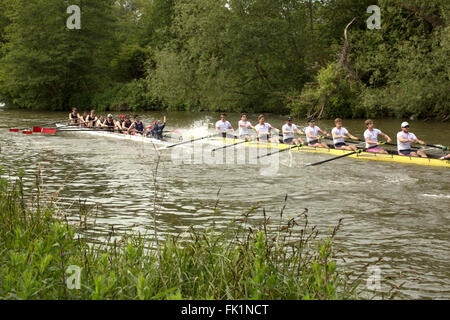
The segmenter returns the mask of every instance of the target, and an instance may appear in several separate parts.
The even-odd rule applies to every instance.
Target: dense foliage
[[[82,30],[67,30],[65,26],[67,2],[50,0],[29,1],[3,0],[0,6],[0,99],[15,107],[53,110],[68,109],[73,106],[115,110],[162,109],[202,111],[209,110],[290,113],[300,116],[345,117],[378,117],[387,116],[450,119],[449,69],[450,51],[449,2],[438,0],[225,0],[112,0],[72,1],[71,4],[81,4]],[[371,4],[381,7],[381,29],[368,29],[366,22],[371,14],[366,11]],[[344,28],[354,19],[348,30],[348,41],[344,47]],[[341,59],[345,47],[345,60]]]

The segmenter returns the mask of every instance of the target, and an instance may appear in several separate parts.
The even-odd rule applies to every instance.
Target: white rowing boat
[[[158,145],[166,145],[180,141],[177,139],[170,139],[160,140],[149,137],[142,135],[135,135],[125,134],[95,129],[90,129],[85,127],[73,126],[69,126],[66,124],[56,124],[57,130],[59,132],[73,133],[80,134],[85,134],[93,136],[97,136],[107,138],[125,140]]]

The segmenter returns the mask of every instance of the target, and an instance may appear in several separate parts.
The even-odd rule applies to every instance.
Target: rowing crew
[[[119,132],[124,134],[152,136],[154,138],[161,140],[163,139],[163,131],[167,121],[165,113],[163,122],[159,121],[155,121],[152,126],[148,127],[148,130],[145,130],[146,127],[144,123],[140,120],[139,115],[135,115],[132,122],[129,115],[120,115],[118,121],[114,120],[113,115],[109,113],[106,120],[102,114],[97,118],[93,109],[88,115],[85,111],[81,117],[77,112],[77,108],[73,108],[71,113],[69,115],[69,121],[70,125],[75,125],[87,128],[100,129],[105,129],[109,131]]]
[[[303,133],[293,122],[292,116],[286,119],[286,124],[282,126],[283,143],[293,145],[305,144],[302,139],[293,137],[295,133],[306,136],[307,145],[311,147],[330,148],[327,144],[320,141],[322,138],[319,133],[330,138],[330,134],[315,125],[315,120],[311,118],[307,120],[308,125]],[[264,114],[258,117],[258,124],[254,127],[247,119],[247,115],[243,113],[238,124],[239,128],[239,138],[250,140],[249,129],[256,130],[256,137],[258,141],[273,142],[278,142],[276,138],[272,137],[272,130],[279,134],[280,130],[265,122]],[[426,143],[416,137],[413,133],[409,132],[409,125],[406,121],[401,124],[401,130],[397,135],[397,151],[400,156],[422,157],[427,159],[427,155],[421,150],[412,151],[411,143],[418,143],[422,145],[426,145]],[[378,136],[384,137],[388,143],[393,142],[391,138],[380,130],[375,128],[373,121],[369,119],[365,121],[366,129],[364,133],[365,152],[387,154],[389,152],[381,147],[382,143],[378,140]],[[334,148],[351,151],[357,151],[357,146],[347,144],[344,138],[349,138],[353,140],[360,140],[351,134],[347,129],[342,126],[342,119],[339,118],[335,119],[335,127],[331,131]],[[225,137],[227,133],[234,130],[231,124],[226,119],[226,113],[220,114],[220,120],[216,122],[216,132]],[[440,158],[443,160],[450,159],[450,155]]]

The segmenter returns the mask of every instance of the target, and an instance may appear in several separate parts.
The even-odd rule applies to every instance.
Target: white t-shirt
[[[260,139],[261,140],[266,141],[267,139],[267,135],[270,131],[272,127],[269,123],[265,123],[262,125],[261,125],[258,123],[255,127],[255,129],[257,132]]]
[[[417,139],[417,137],[412,133],[404,133],[403,131],[399,131],[397,135],[397,141],[398,151],[411,149],[411,142],[403,143],[399,141],[400,137],[404,139],[418,140]]]
[[[378,135],[382,133],[380,130],[374,128],[371,132],[368,128],[364,133],[364,135],[365,141],[368,137],[370,141],[378,142]],[[377,146],[375,145],[369,145],[366,140],[366,148],[372,148]]]
[[[229,130],[233,129],[230,123],[231,122],[225,121],[225,122],[221,120],[217,121],[215,126],[221,133],[226,132]]]
[[[248,135],[248,127],[246,126],[251,126],[251,123],[248,121],[246,121],[240,120],[238,124],[239,126],[239,136]],[[242,125],[247,125],[245,126],[240,126]]]
[[[297,130],[297,128],[295,124],[290,125],[286,124],[282,127],[283,136],[283,140],[294,138],[294,132],[298,131]],[[289,132],[284,132],[287,131]]]
[[[333,142],[336,146],[337,143],[345,143],[345,139],[343,138],[334,138],[334,135],[341,136],[343,136],[349,133],[348,130],[343,127],[342,127],[339,129],[336,127],[332,129]]]
[[[318,126],[314,126],[314,127],[309,126],[305,129],[305,133],[307,138],[307,142],[309,142],[316,139],[312,138],[311,139],[308,135],[308,133],[314,136],[318,136],[319,131],[321,131],[321,130]]]

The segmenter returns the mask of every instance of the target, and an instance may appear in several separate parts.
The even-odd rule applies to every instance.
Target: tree
[[[5,36],[6,42],[2,48],[2,55],[0,59],[0,95],[10,98],[14,105],[21,108],[31,108],[53,110],[61,110],[77,104],[87,106],[94,92],[103,86],[104,82],[108,80],[108,60],[110,60],[112,39],[110,32],[113,22],[111,12],[112,0],[95,0],[87,1],[73,0],[71,4],[80,6],[82,13],[82,30],[67,30],[66,25],[68,1],[39,0],[35,1],[17,0],[4,0],[5,15],[11,22],[6,28]]]

